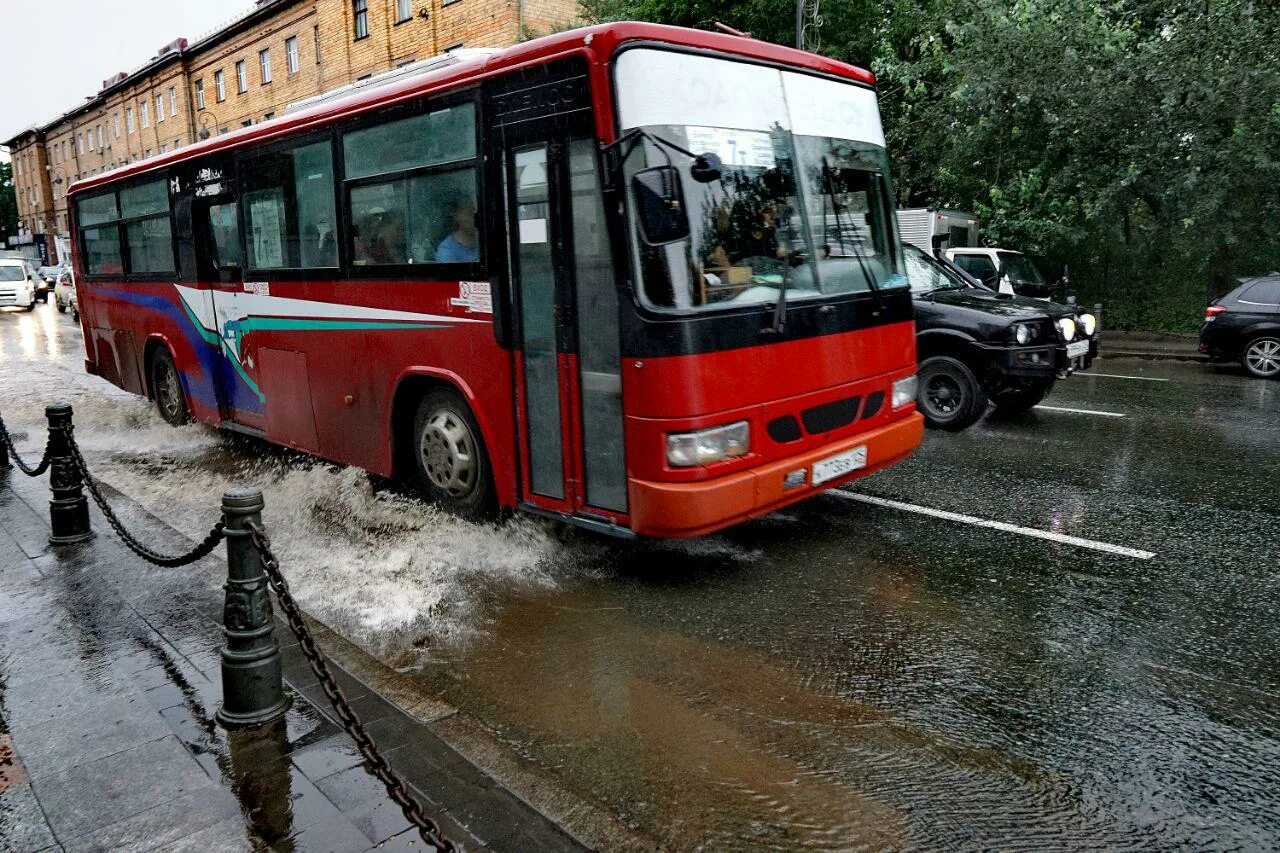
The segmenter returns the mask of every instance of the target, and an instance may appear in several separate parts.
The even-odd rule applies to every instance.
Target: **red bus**
[[[493,52],[465,51],[300,105],[280,117],[80,181],[70,191],[87,370],[154,401],[174,424],[192,418],[382,474],[418,481],[430,497],[463,514],[505,507],[553,516],[617,535],[698,536],[766,513],[900,460],[921,442],[923,421],[913,407],[915,359],[911,301],[895,229],[888,163],[871,74],[839,62],[746,38],[634,22],[570,31]]]

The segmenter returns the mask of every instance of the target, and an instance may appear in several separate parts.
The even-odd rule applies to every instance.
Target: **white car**
[[[57,310],[61,313],[65,313],[69,307],[73,306],[75,299],[75,282],[70,268],[63,270],[58,276],[54,286],[54,297]]]
[[[38,276],[26,260],[18,258],[0,258],[0,307],[21,307],[28,311],[33,311],[37,300],[37,291],[43,286],[43,282],[37,283]]]

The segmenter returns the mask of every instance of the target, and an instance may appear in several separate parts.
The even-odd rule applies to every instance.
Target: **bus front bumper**
[[[631,528],[638,535],[656,537],[690,537],[704,535],[771,512],[899,461],[911,453],[921,443],[924,426],[923,416],[913,411],[908,416],[873,430],[780,460],[765,463],[753,469],[698,483],[670,483],[636,480],[629,481]],[[812,485],[814,464],[856,449],[866,446],[866,465],[816,485]]]

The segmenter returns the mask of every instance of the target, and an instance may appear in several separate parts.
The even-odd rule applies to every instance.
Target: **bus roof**
[[[818,55],[759,40],[715,32],[639,22],[615,22],[574,29],[528,41],[482,56],[471,55],[467,58],[418,75],[352,91],[350,95],[286,113],[274,119],[226,133],[73,183],[68,189],[68,196],[125,178],[137,176],[223,150],[233,150],[251,142],[267,141],[454,86],[468,84],[518,67],[573,54],[590,54],[594,62],[606,62],[624,41],[646,41],[718,51],[722,53],[800,67],[873,85],[876,79],[869,71]]]

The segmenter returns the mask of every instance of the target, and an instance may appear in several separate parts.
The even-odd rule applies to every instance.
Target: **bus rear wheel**
[[[152,382],[151,386],[158,410],[162,418],[171,425],[180,426],[189,423],[191,418],[178,372],[172,357],[167,349],[160,348],[153,357],[151,375]]]
[[[427,393],[419,403],[414,421],[413,452],[418,482],[430,499],[456,514],[469,518],[485,518],[492,514],[496,506],[496,501],[490,462],[479,427],[469,406],[458,393],[447,389],[437,389]]]

